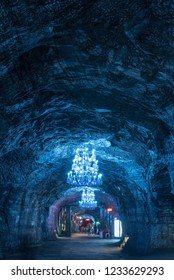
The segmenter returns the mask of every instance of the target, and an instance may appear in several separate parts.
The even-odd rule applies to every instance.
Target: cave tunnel
[[[24,253],[31,251],[30,258],[34,260],[36,248],[46,248],[47,244],[51,244],[55,259],[66,258],[53,248],[62,242],[76,252],[74,243],[76,239],[83,245],[95,242],[92,246],[98,249],[107,242],[112,245],[112,259],[118,259],[118,243],[126,237],[126,242],[120,252],[147,256],[156,252],[167,252],[173,250],[174,245],[174,105],[173,78],[174,74],[173,35],[172,31],[174,11],[171,1],[151,0],[79,0],[9,1],[1,0],[0,5],[1,24],[0,29],[1,38],[0,49],[0,171],[0,259],[25,258]],[[67,183],[67,174],[71,169],[76,149],[85,147],[94,149],[103,181],[101,186],[94,187],[97,208],[92,210],[78,208],[83,186],[73,186]],[[90,219],[97,230],[93,237],[79,231],[80,216],[85,219]],[[121,220],[122,232],[119,242],[114,235],[114,220]],[[105,226],[111,226],[107,241],[101,233]],[[92,248],[87,257],[92,259]],[[100,253],[94,257],[101,259]],[[51,251],[47,258],[52,258]],[[110,259],[110,254],[103,258]],[[80,254],[73,257],[80,258]],[[112,209],[109,214],[108,208]]]

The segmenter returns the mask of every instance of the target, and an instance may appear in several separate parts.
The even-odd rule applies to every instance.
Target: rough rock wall
[[[66,174],[70,167],[73,153],[75,148],[86,143],[95,148],[104,178],[103,190],[112,195],[119,203],[122,216],[125,223],[125,232],[130,236],[129,245],[143,251],[155,247],[173,247],[174,224],[172,219],[174,211],[174,174],[173,170],[174,156],[173,145],[174,141],[173,130],[174,103],[173,82],[173,23],[174,11],[171,1],[154,0],[150,1],[137,0],[83,1],[64,0],[64,1],[6,1],[0,2],[0,15],[1,19],[0,32],[1,37],[0,56],[0,83],[1,93],[0,97],[1,109],[0,117],[1,131],[0,137],[1,199],[0,214],[2,225],[0,230],[4,246],[13,247],[27,239],[27,243],[38,242],[47,236],[46,218],[50,207],[68,187],[66,183]],[[144,233],[148,242],[142,242]],[[144,248],[139,247],[144,244]]]

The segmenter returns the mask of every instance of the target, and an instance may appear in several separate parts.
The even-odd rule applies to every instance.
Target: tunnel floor
[[[131,253],[126,252],[118,246],[118,242],[114,239],[101,239],[97,237],[91,236],[86,235],[88,234],[74,234],[70,237],[61,237],[56,240],[52,241],[46,241],[40,246],[34,247],[27,249],[22,253],[16,253],[12,255],[8,255],[5,259],[16,260],[23,260],[27,259],[34,260],[132,260],[136,259],[153,260],[174,260],[174,250],[161,250],[151,254],[142,256],[143,255],[138,255],[133,252]]]

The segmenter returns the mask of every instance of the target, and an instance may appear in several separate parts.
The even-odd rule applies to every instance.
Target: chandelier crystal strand
[[[101,185],[102,183],[102,174],[98,174],[98,159],[97,161],[94,148],[90,154],[87,147],[84,149],[77,149],[76,152],[74,160],[73,159],[72,169],[68,174],[67,183],[71,185],[80,186],[94,186]]]
[[[84,149],[77,149],[73,160],[72,169],[68,174],[67,183],[73,186],[83,186],[82,196],[80,201],[79,202],[79,207],[89,209],[95,209],[97,206],[97,200],[96,202],[95,197],[94,190],[91,188],[98,185],[102,185],[102,174],[98,174],[98,160],[96,160],[95,150],[93,149],[90,153],[87,148]]]
[[[97,207],[97,200],[96,202],[95,197],[94,190],[92,188],[86,187],[83,190],[82,194],[82,198],[79,202],[79,206],[82,208],[89,209],[93,209]]]

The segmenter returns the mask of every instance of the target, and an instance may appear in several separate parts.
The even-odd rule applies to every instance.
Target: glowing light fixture
[[[121,221],[116,218],[114,218],[114,237],[118,238],[122,237],[122,225]]]
[[[86,187],[83,189],[82,196],[82,197],[80,201],[79,202],[79,206],[80,208],[91,209],[95,209],[97,206],[97,200],[96,202],[95,197],[94,190],[92,188]]]
[[[112,212],[112,208],[107,208],[107,212]]]
[[[72,170],[68,173],[67,183],[71,185],[78,186],[94,186],[101,185],[102,183],[102,174],[98,174],[98,160],[96,160],[95,150],[93,148],[92,152],[89,152],[87,147],[86,149],[77,149],[75,155],[72,166]]]

